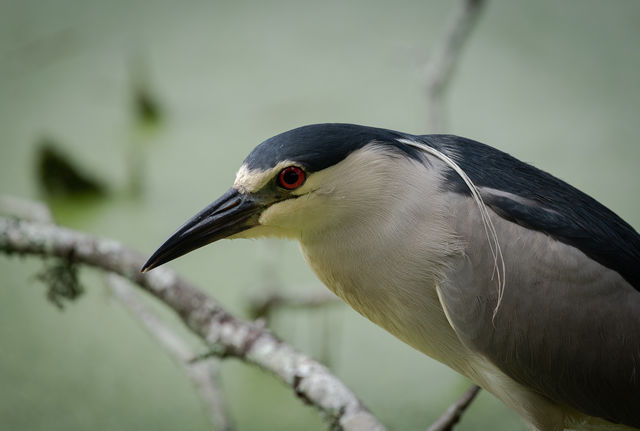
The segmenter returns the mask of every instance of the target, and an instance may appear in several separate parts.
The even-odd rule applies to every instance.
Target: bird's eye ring
[[[277,179],[278,185],[285,189],[290,190],[295,189],[299,187],[305,182],[306,176],[304,171],[300,167],[294,166],[290,166],[285,168],[278,174]]]

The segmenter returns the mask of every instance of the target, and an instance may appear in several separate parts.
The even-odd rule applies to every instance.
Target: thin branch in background
[[[274,311],[284,308],[305,308],[303,309],[318,308],[341,303],[338,297],[327,289],[318,289],[311,292],[297,293],[289,292],[285,293],[281,292],[272,292],[250,299],[249,304],[249,317],[256,319],[264,319],[268,321]]]
[[[65,258],[73,257],[74,261],[117,274],[131,281],[158,299],[178,314],[188,328],[203,340],[211,350],[220,352],[221,357],[234,357],[268,371],[290,387],[300,399],[319,408],[333,428],[348,431],[382,431],[386,429],[338,378],[331,374],[327,368],[285,343],[263,328],[252,323],[236,318],[208,295],[165,267],[158,268],[148,274],[139,273],[146,257],[112,240],[99,238],[58,226],[0,217],[0,252],[27,254],[43,257],[51,256]]]
[[[124,278],[110,272],[106,277],[108,286],[118,300],[148,331],[186,370],[188,376],[194,383],[201,397],[214,430],[221,431],[231,431],[233,427],[228,413],[223,395],[218,386],[218,363],[213,364],[209,361],[192,362],[191,358],[195,355],[191,348],[142,301]]]
[[[451,431],[456,424],[460,421],[462,415],[472,402],[481,389],[475,385],[468,389],[458,401],[451,405],[443,415],[426,430],[429,431]]]
[[[447,24],[440,40],[433,49],[425,68],[426,93],[428,106],[428,125],[431,133],[443,132],[446,128],[445,111],[443,98],[460,56],[462,49],[470,34],[484,5],[487,0],[461,0]]]
[[[315,288],[311,291],[295,292],[270,290],[261,295],[255,296],[249,299],[248,313],[250,318],[270,326],[274,312],[285,309],[301,309],[305,310],[316,309],[325,309],[332,305],[344,304],[336,295],[326,288]],[[331,335],[338,336],[342,331],[334,329],[337,323],[335,319],[329,319],[326,313],[322,322],[318,325],[312,325],[315,332],[320,325],[322,331],[318,336],[318,342],[313,344],[320,348],[316,351],[312,352],[313,356],[322,363],[330,367],[332,355],[330,339]]]
[[[461,55],[462,49],[469,37],[483,7],[487,0],[460,0],[457,8],[452,15],[446,26],[440,41],[433,49],[425,68],[425,74],[428,115],[428,124],[430,133],[445,132],[447,127],[444,103],[444,96]],[[429,427],[427,431],[451,431],[459,421],[462,415],[472,402],[480,390],[480,387],[474,385],[455,403],[451,405],[441,417]]]

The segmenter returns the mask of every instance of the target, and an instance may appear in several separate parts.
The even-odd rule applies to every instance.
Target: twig
[[[473,27],[486,0],[461,0],[457,8],[451,17],[438,44],[433,49],[425,68],[426,92],[429,112],[428,117],[428,123],[432,133],[442,132],[446,128],[443,101],[443,96],[455,68],[463,47]]]
[[[75,261],[121,275],[139,286],[174,310],[189,328],[211,348],[224,352],[224,356],[233,356],[269,371],[294,390],[299,397],[319,408],[334,427],[348,431],[385,430],[383,426],[339,379],[331,374],[327,368],[283,342],[263,328],[237,318],[229,313],[210,297],[167,268],[162,267],[145,274],[139,273],[145,257],[113,240],[99,238],[57,226],[16,220],[0,217],[0,251],[10,254],[17,253],[41,256],[73,257]]]
[[[202,361],[195,363],[190,360],[196,355],[189,346],[147,306],[143,302],[123,278],[113,273],[107,273],[106,280],[109,288],[130,313],[141,322],[148,331],[184,367],[189,377],[194,383],[203,401],[214,430],[229,431],[233,429],[225,404],[224,398],[218,386],[217,370],[211,365],[211,361]]]
[[[273,292],[257,297],[251,299],[249,306],[249,315],[253,318],[263,318],[268,320],[272,313],[279,308],[317,308],[329,305],[340,303],[339,298],[330,291],[326,289],[318,290],[306,293],[293,293]]]
[[[472,402],[480,390],[480,387],[474,385],[468,389],[458,401],[451,405],[443,415],[426,430],[429,431],[451,431],[455,425],[460,421],[462,415]]]

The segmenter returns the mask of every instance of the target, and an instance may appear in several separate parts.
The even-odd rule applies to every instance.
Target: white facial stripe
[[[266,170],[255,169],[251,170],[244,163],[240,168],[236,174],[236,178],[233,186],[244,193],[251,193],[256,192],[262,188],[269,180],[284,168],[295,164],[294,162],[287,160],[279,162],[274,168]]]

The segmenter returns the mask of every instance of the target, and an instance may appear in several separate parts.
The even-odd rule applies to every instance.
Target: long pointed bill
[[[141,271],[145,272],[194,250],[217,240],[225,238],[258,225],[258,217],[265,206],[249,195],[241,194],[236,188],[231,188],[227,192],[188,221],[161,245],[143,266]]]

